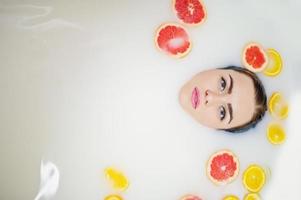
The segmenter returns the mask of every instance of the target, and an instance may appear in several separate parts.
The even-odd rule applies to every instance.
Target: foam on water
[[[115,166],[126,174],[130,182],[130,188],[123,194],[124,198],[133,200],[176,199],[188,193],[197,194],[208,200],[220,199],[227,194],[234,194],[242,198],[245,192],[241,182],[242,172],[236,181],[226,186],[217,187],[209,181],[205,173],[205,164],[210,155],[217,150],[226,148],[232,150],[239,158],[242,171],[251,163],[256,163],[271,169],[272,177],[261,193],[262,199],[300,199],[301,195],[297,190],[301,177],[297,178],[289,166],[295,171],[301,170],[301,160],[290,155],[300,152],[300,134],[296,133],[300,107],[297,100],[300,93],[300,56],[301,41],[300,14],[301,5],[298,0],[234,1],[204,1],[208,15],[207,21],[200,26],[187,28],[193,44],[191,53],[182,60],[173,59],[158,51],[154,44],[154,33],[157,27],[164,22],[179,22],[171,9],[171,1],[92,1],[75,1],[59,0],[48,2],[42,2],[33,0],[26,3],[14,1],[0,3],[0,58],[1,62],[0,71],[1,102],[0,151],[1,162],[0,169],[0,199],[33,199],[39,186],[39,166],[42,157],[55,163],[60,167],[60,187],[54,199],[63,200],[100,199],[113,192],[104,177],[103,169],[108,166]],[[278,147],[274,147],[267,141],[265,133],[266,126],[272,119],[268,114],[254,130],[235,136],[211,130],[198,124],[182,110],[178,102],[178,93],[181,86],[196,73],[202,70],[231,65],[240,65],[242,48],[248,41],[255,41],[266,47],[274,48],[281,53],[284,61],[284,67],[281,75],[274,79],[260,75],[269,96],[274,91],[281,91],[291,102],[292,113],[285,124],[287,132],[287,142]]]

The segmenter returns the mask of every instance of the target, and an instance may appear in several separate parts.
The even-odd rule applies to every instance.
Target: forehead
[[[230,103],[232,104],[233,112],[233,119],[231,123],[231,127],[233,127],[241,125],[251,120],[252,117],[254,112],[256,103],[255,100],[255,90],[253,81],[248,75],[232,70],[222,70],[221,72],[226,75],[231,75],[231,76],[233,80],[233,87],[229,102]]]

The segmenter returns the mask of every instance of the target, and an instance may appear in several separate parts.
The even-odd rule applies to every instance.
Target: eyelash
[[[224,106],[220,106],[219,109],[219,117],[221,121],[225,118],[226,114],[226,110],[225,110]]]
[[[227,84],[225,79],[222,77],[221,76],[220,83],[220,91],[224,91],[225,89]]]

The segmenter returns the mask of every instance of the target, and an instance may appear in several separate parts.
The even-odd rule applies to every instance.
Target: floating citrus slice
[[[192,44],[191,42],[188,34],[184,27],[178,24],[174,23],[166,23],[164,24],[163,24],[157,29],[155,39],[155,43],[158,49],[159,49],[164,52],[173,57],[179,58],[183,58],[184,57],[190,52]]]
[[[196,25],[200,24],[204,22],[206,17],[206,11],[201,1],[199,0],[173,0],[173,7],[176,13],[178,18],[183,22],[187,24],[191,24]]]
[[[248,69],[253,72],[259,72],[263,71],[266,67],[268,63],[268,57],[265,51],[261,46],[260,44],[254,43],[250,43],[243,49],[242,60],[243,66],[244,66]]]
[[[267,132],[267,137],[269,141],[273,144],[281,144],[285,141],[286,137],[286,136],[285,132],[280,124],[274,123],[272,123],[268,125]]]
[[[194,195],[185,195],[185,196],[180,199],[182,200],[203,200],[199,197]]]
[[[243,176],[243,184],[248,191],[253,192],[259,192],[262,188],[264,186],[266,177],[265,172],[262,167],[261,167],[258,165],[251,165],[244,171]]]
[[[276,93],[273,93],[269,100],[268,104],[269,110],[272,115],[273,116],[277,118],[282,119],[286,118],[288,116],[289,108],[288,104],[281,94],[278,92],[274,92]]]
[[[106,199],[103,200],[123,200],[123,198],[121,196],[117,195],[110,195],[104,198]]]
[[[228,195],[224,197],[223,200],[239,200],[239,198],[237,196],[233,195]]]
[[[244,196],[244,200],[261,200],[260,195],[256,193],[249,193]]]
[[[106,168],[105,171],[106,177],[113,183],[113,187],[116,189],[123,190],[127,189],[127,188],[129,184],[127,179],[123,173],[115,169],[110,167],[111,168]]]
[[[281,72],[282,68],[282,59],[280,54],[274,49],[267,49],[267,53],[269,58],[268,66],[266,68],[263,73],[268,76],[276,76]]]
[[[211,181],[216,184],[219,185],[223,185],[227,184],[231,182],[237,177],[239,170],[239,162],[236,156],[231,151],[227,150],[221,150],[212,155],[209,159],[207,165],[207,174]]]

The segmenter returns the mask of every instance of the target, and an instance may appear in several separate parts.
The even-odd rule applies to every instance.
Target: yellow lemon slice
[[[244,200],[261,200],[260,195],[256,193],[249,193],[244,196]]]
[[[288,104],[283,97],[279,92],[274,92],[276,93],[273,93],[269,100],[268,104],[269,110],[272,116],[277,117],[275,118],[283,119],[287,117],[288,116],[289,108]]]
[[[280,124],[272,123],[268,125],[267,132],[267,137],[270,143],[271,142],[273,144],[277,144],[275,145],[281,144],[285,141],[286,137],[285,131],[283,129]]]
[[[106,199],[103,200],[123,200],[123,198],[121,196],[117,195],[110,195],[104,198]]]
[[[228,195],[224,197],[223,200],[239,200],[239,198],[237,196],[233,195]]]
[[[269,58],[268,66],[266,68],[263,73],[268,76],[272,76],[272,77],[276,76],[281,72],[282,68],[282,59],[280,54],[274,49],[267,49],[267,53]]]
[[[121,172],[113,168],[109,167],[110,168],[106,168],[105,171],[106,177],[113,183],[113,187],[116,189],[123,190],[127,189],[129,183],[125,175]]]
[[[248,191],[253,192],[258,192],[261,190],[265,183],[266,176],[264,171],[263,168],[258,165],[251,165],[244,171],[243,176],[243,184]]]

